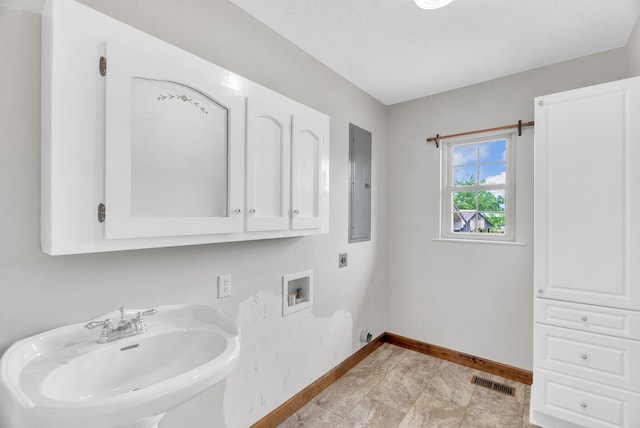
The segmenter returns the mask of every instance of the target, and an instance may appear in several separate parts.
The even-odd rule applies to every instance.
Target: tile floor
[[[386,343],[356,366],[283,423],[279,428],[301,427],[324,428],[354,428],[358,427],[397,428],[446,427],[465,428],[530,428],[535,426],[528,423],[530,386],[509,380]],[[516,393],[514,398],[470,383],[474,374],[515,387]]]

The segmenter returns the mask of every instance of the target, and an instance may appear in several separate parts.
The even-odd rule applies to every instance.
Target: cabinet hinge
[[[99,223],[103,223],[105,221],[106,217],[106,208],[104,204],[103,203],[99,203],[98,206],[98,219]]]
[[[107,61],[105,57],[103,56],[101,56],[99,62],[99,71],[101,76],[106,76],[107,70]]]

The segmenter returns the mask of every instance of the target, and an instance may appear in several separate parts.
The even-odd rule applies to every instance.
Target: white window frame
[[[441,156],[441,191],[440,238],[448,240],[468,240],[494,242],[515,242],[516,219],[515,182],[516,175],[515,166],[517,138],[517,132],[493,131],[470,136],[446,139],[442,141]],[[505,223],[504,234],[480,233],[454,233],[451,227],[451,199],[454,192],[464,191],[505,190]],[[478,184],[473,186],[455,187],[453,181],[453,147],[462,145],[475,144],[500,140],[506,140],[506,154],[505,158],[506,172],[506,183],[498,185],[482,185]]]

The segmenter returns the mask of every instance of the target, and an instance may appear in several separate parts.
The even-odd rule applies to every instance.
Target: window
[[[514,168],[512,160],[514,156],[514,134],[485,134],[479,137],[445,141],[442,158],[443,184],[442,195],[441,234],[443,238],[487,240],[514,241]]]

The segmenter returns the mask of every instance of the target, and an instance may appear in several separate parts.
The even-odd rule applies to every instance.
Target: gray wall
[[[627,63],[629,77],[636,76],[640,75],[640,17],[637,22],[629,40],[626,46],[628,65]]]
[[[89,0],[85,3],[331,116],[331,169],[330,234],[312,237],[84,255],[51,257],[39,251],[40,171],[40,15],[0,8],[0,214],[0,353],[17,339],[61,325],[82,321],[124,305],[135,308],[186,302],[214,305],[240,324],[244,336],[240,367],[227,379],[225,401],[231,427],[245,427],[259,419],[358,349],[360,328],[369,328],[375,336],[386,329],[385,289],[386,271],[386,108],[226,0],[126,0]],[[373,132],[373,238],[371,242],[347,244],[348,122]],[[281,275],[313,269],[315,274],[315,301],[314,308],[282,319],[280,312]],[[162,427],[207,427],[208,414],[207,400],[215,398],[206,394],[170,415]],[[233,296],[223,300],[215,299],[216,275],[232,274]],[[338,252],[349,252],[349,267],[338,270]]]
[[[537,96],[625,77],[625,50],[618,49],[587,57],[388,107],[389,134],[388,173],[389,203],[388,218],[389,331],[409,337],[530,370],[532,363],[532,289],[533,129],[526,130],[516,143],[516,234],[521,246],[494,244],[432,241],[439,236],[440,153],[433,143],[426,143],[424,138],[498,126],[533,120],[533,98]]]
[[[331,116],[331,203],[330,234],[314,237],[58,257],[49,257],[39,251],[40,150],[39,145],[40,16],[0,8],[0,267],[0,353],[19,338],[60,325],[77,322],[121,306],[144,307],[191,301],[215,306],[240,323],[243,330],[243,352],[240,365],[227,382],[226,407],[231,427],[244,427],[260,418],[355,350],[360,329],[367,326],[375,335],[385,330],[521,367],[531,368],[532,178],[531,131],[527,131],[518,148],[518,239],[527,245],[518,247],[436,242],[431,240],[438,235],[439,153],[424,137],[533,119],[534,96],[640,74],[640,33],[637,27],[626,49],[615,50],[386,108],[225,0],[84,0],[84,3],[323,112]],[[349,121],[373,132],[373,241],[347,245],[347,174]],[[301,318],[279,318],[280,275],[311,268],[316,272],[315,307]],[[207,427],[209,395],[205,394],[170,414],[163,427]],[[233,297],[223,300],[215,299],[215,276],[225,273],[233,275]],[[337,269],[337,253],[349,251],[349,268]]]

